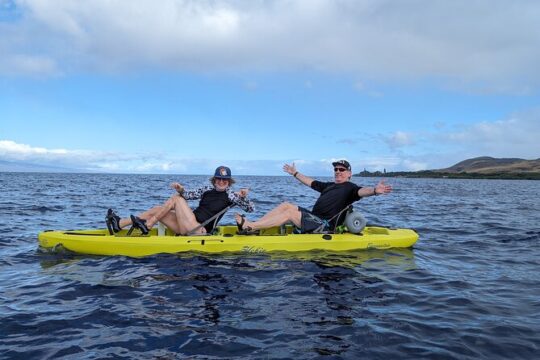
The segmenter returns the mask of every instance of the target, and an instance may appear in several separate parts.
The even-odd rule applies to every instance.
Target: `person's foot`
[[[120,221],[120,217],[117,215],[115,213],[112,209],[108,209],[105,219],[106,220],[107,228],[109,229],[110,233],[111,231],[115,233],[119,232],[121,229],[120,224],[119,226]]]
[[[237,223],[238,232],[241,233],[248,231],[252,231],[252,229],[250,226],[246,226],[247,220],[246,222],[245,215],[237,213],[235,215],[236,225]]]
[[[147,235],[149,232],[149,230],[146,224],[146,220],[145,220],[133,215],[130,215],[130,220],[131,218],[133,228],[139,229],[143,235]]]
[[[238,213],[236,213],[235,216],[236,223],[237,225],[238,231],[242,231],[243,230],[243,226],[245,222],[245,215],[242,215]]]

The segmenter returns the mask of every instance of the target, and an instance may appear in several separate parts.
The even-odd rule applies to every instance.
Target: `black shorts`
[[[329,222],[314,215],[308,210],[304,208],[299,206],[298,209],[301,213],[301,233],[311,233],[319,229],[319,231],[327,231],[329,228]]]

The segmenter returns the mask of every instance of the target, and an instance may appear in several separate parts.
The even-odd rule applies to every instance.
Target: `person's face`
[[[344,167],[339,165],[338,165],[334,167],[334,171],[335,183],[342,183],[348,181],[351,175],[351,172]]]
[[[223,191],[226,190],[227,187],[229,187],[229,180],[227,179],[219,178],[215,178],[214,183],[215,188],[219,191]]]

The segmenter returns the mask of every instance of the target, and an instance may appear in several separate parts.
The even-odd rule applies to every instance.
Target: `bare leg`
[[[175,212],[173,209],[172,211],[170,211],[163,217],[159,220],[162,223],[175,233],[180,235],[181,231],[181,230],[178,224]]]
[[[301,226],[301,212],[299,211],[297,206],[290,203],[283,203],[265,215],[260,219],[256,221],[252,222],[245,220],[244,227],[249,227],[254,230],[258,230],[275,226],[279,226],[286,223],[286,222],[291,221],[297,226]],[[241,218],[239,214],[236,214],[235,216],[237,223],[241,223]]]
[[[177,195],[175,195],[170,198],[161,206],[157,206],[139,214],[140,218],[147,221],[146,225],[149,229],[159,221],[178,234],[184,235],[193,229],[200,225],[197,221],[193,212],[184,198]],[[124,227],[130,225],[132,223],[130,218],[125,218],[120,220],[120,227]],[[207,233],[204,227],[197,230],[196,233],[201,234]]]
[[[284,202],[279,205],[261,217],[258,221],[264,221],[270,218],[272,218],[276,216],[277,214],[285,212],[291,204],[287,202]]]
[[[153,217],[160,212],[163,207],[161,206],[157,206],[155,207],[150,209],[138,215],[141,219],[147,220]],[[122,228],[132,224],[131,219],[129,218],[122,218],[119,223],[119,226]],[[152,226],[148,226],[149,229]]]
[[[154,225],[159,219],[163,224],[176,233],[184,235],[199,225],[191,209],[184,198],[177,196],[168,200],[165,206],[157,206],[139,215],[140,218],[148,221],[146,224],[148,228]],[[207,231],[203,228],[196,232],[203,234]],[[182,214],[179,220],[178,212]],[[155,222],[149,224],[153,219]]]
[[[151,229],[155,224],[167,215],[174,207],[174,198],[179,196],[175,195],[170,198],[161,206],[157,206],[150,209],[138,215],[142,219],[147,221],[146,226]],[[131,225],[132,223],[130,218],[124,218],[120,220],[119,225],[122,228],[126,226]]]
[[[163,206],[159,207],[156,207],[150,210],[156,210],[152,213],[150,212],[147,214],[144,213],[139,216],[147,221],[147,227],[150,228],[154,226],[157,222],[162,220],[166,216],[175,208],[175,198],[179,197],[178,195],[174,195],[165,202]]]
[[[187,202],[183,197],[178,196],[174,198],[174,212],[176,216],[177,222],[179,229],[178,233],[184,235],[195,228],[200,225],[197,221],[194,214],[192,210],[189,206]],[[205,234],[207,230],[203,227],[198,229],[196,233]]]

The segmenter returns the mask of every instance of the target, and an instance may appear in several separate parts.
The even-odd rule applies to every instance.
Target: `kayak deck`
[[[133,257],[138,257],[164,253],[176,253],[192,251],[210,253],[230,252],[261,253],[277,251],[302,252],[316,250],[341,251],[364,249],[409,248],[418,240],[418,234],[412,229],[390,229],[382,227],[367,227],[359,234],[346,233],[340,234],[294,234],[292,226],[277,227],[261,230],[255,235],[238,235],[236,226],[219,226],[215,235],[183,236],[176,236],[168,230],[162,235],[158,235],[157,229],[152,229],[149,235],[144,236],[135,234],[128,236],[126,230],[110,236],[106,229],[88,230],[48,231],[40,232],[38,236],[40,247],[51,250],[61,247],[77,253],[97,255],[121,255]]]

